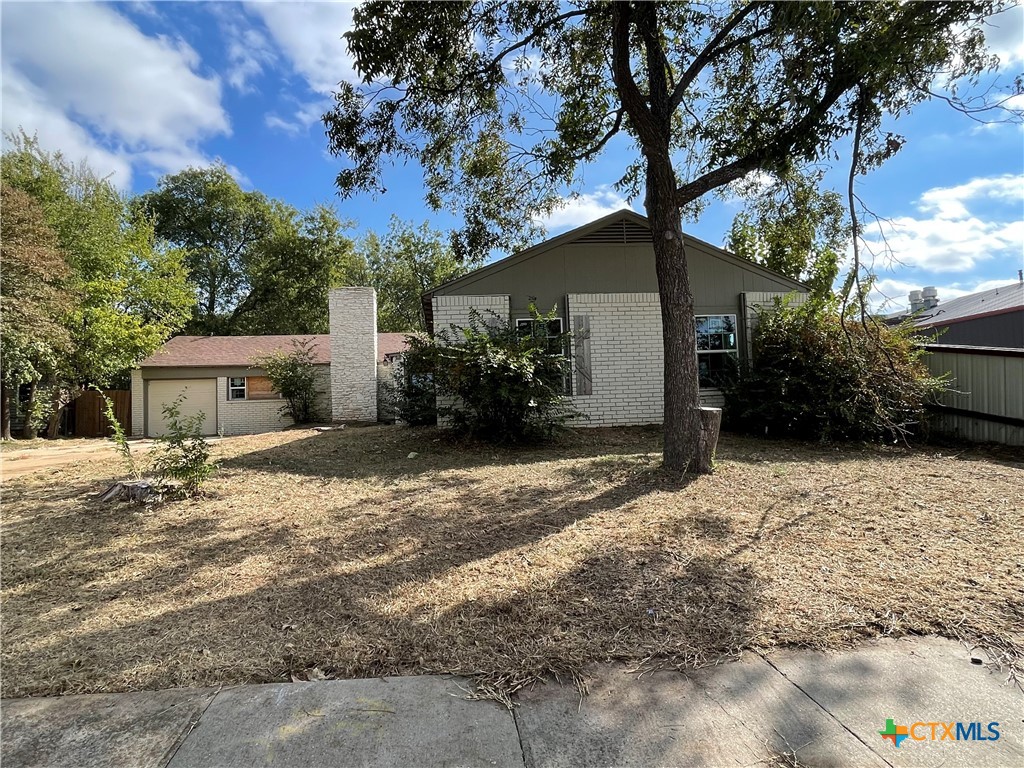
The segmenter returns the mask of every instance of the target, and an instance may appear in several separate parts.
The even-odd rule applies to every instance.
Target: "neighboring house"
[[[273,391],[264,371],[252,365],[254,358],[278,351],[291,352],[295,341],[310,340],[323,394],[319,409],[325,419],[336,421],[377,421],[377,365],[401,354],[406,345],[404,334],[376,334],[376,297],[372,288],[341,288],[330,291],[330,334],[309,336],[180,336],[171,339],[132,372],[132,431],[134,435],[159,436],[165,429],[162,407],[182,395],[182,415],[188,416],[203,412],[203,434],[249,434],[283,428],[292,421],[281,413],[283,400]]]
[[[920,332],[928,354],[925,359],[933,376],[949,376],[952,388],[941,395],[931,422],[935,432],[970,440],[1024,446],[1024,295],[1023,279],[1015,283],[941,302],[935,289],[931,287],[909,293],[910,310],[896,313],[885,318],[890,323],[908,319]]]
[[[909,318],[916,328],[939,344],[1024,349],[1024,280],[1018,282],[940,302],[936,289],[931,287],[909,293],[910,310],[892,314],[886,320],[897,321]]]
[[[626,209],[495,262],[424,293],[423,300],[428,326],[435,330],[466,324],[472,308],[528,326],[531,303],[543,314],[555,309],[552,334],[568,329],[575,335],[570,353],[574,373],[568,387],[575,408],[590,417],[581,424],[595,426],[659,423],[663,420],[663,356],[661,316],[651,230],[646,218]],[[684,237],[695,306],[701,398],[705,406],[723,403],[717,379],[729,366],[729,360],[747,354],[758,308],[769,305],[775,297],[790,295],[796,304],[806,300],[806,285],[689,236]]]

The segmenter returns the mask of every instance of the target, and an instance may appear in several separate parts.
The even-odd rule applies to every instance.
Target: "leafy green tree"
[[[328,292],[334,286],[366,284],[366,267],[352,241],[343,233],[351,224],[340,219],[332,207],[320,205],[305,213],[277,204],[271,236],[258,248],[253,250],[245,266],[249,292],[231,312],[230,332],[246,334],[321,334],[329,331]]]
[[[24,191],[38,202],[72,273],[68,283],[80,300],[63,322],[70,338],[67,354],[60,357],[53,375],[54,383],[49,433],[54,434],[61,409],[87,385],[110,386],[184,324],[193,301],[181,252],[157,244],[151,220],[107,179],[99,177],[87,164],[73,165],[60,154],[43,151],[35,138],[22,133],[7,136],[10,146],[0,164],[4,183]]]
[[[736,254],[793,278],[807,282],[813,296],[822,297],[829,295],[839,271],[840,255],[845,252],[852,233],[841,196],[832,191],[819,189],[820,175],[790,173],[765,185],[749,185],[742,191],[747,203],[746,209],[735,217],[729,235],[727,247]]]
[[[145,210],[154,216],[157,235],[185,252],[188,270],[196,290],[193,315],[186,331],[193,334],[255,334],[322,333],[327,331],[327,291],[332,285],[343,284],[363,276],[350,239],[342,233],[348,227],[331,207],[321,205],[305,213],[259,192],[244,192],[223,164],[205,168],[193,168],[161,178],[156,189],[141,198]]]
[[[385,332],[426,331],[421,295],[427,290],[464,274],[480,262],[474,259],[464,260],[457,257],[441,232],[431,229],[426,222],[418,227],[392,216],[387,233],[382,238],[371,232],[358,243],[358,252],[366,266],[369,282],[377,291],[378,309],[378,327]]]
[[[30,384],[30,395],[27,403],[24,436],[31,437],[35,429],[31,417],[37,383],[58,369],[58,360],[69,352],[70,338],[66,325],[67,316],[75,307],[75,297],[68,284],[71,273],[58,243],[56,234],[47,224],[42,206],[25,191],[2,184],[0,188],[0,259],[3,265],[3,278],[0,282],[0,314],[3,330],[3,342],[0,346],[0,383],[2,387],[2,439],[11,439],[11,400],[22,384]]]
[[[293,341],[291,352],[278,351],[271,354],[257,357],[252,360],[254,365],[265,370],[275,392],[279,393],[286,401],[281,414],[291,417],[296,424],[310,423],[318,419],[317,401],[321,393],[319,386],[312,339]]]
[[[156,235],[184,251],[187,269],[196,290],[196,300],[188,332],[193,334],[230,333],[235,312],[250,289],[246,268],[255,251],[273,234],[275,207],[259,192],[244,192],[222,163],[206,168],[192,168],[160,178],[157,189],[141,197],[141,206],[154,217]]]
[[[665,407],[665,467],[677,472],[687,469],[699,440],[699,404],[693,300],[682,233],[683,214],[695,215],[704,196],[758,170],[776,173],[828,159],[836,142],[861,126],[864,156],[881,159],[894,149],[881,129],[883,115],[904,113],[936,87],[978,74],[986,65],[981,24],[999,2],[640,3],[469,2],[420,4],[375,0],[358,6],[347,40],[363,84],[340,84],[333,107],[324,117],[331,151],[349,161],[336,180],[342,193],[383,190],[382,169],[396,159],[417,161],[424,167],[428,203],[460,212],[467,222],[458,244],[479,254],[519,236],[581,178],[580,169],[607,149],[623,159],[620,188],[643,199],[652,230],[663,320]]]

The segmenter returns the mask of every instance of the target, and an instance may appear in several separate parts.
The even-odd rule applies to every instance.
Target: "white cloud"
[[[20,127],[39,136],[44,148],[62,150],[71,160],[86,157],[97,170],[117,173],[113,181],[123,187],[129,186],[133,165],[162,172],[179,170],[183,164],[208,162],[198,148],[199,141],[211,136],[230,133],[229,119],[221,104],[221,84],[217,77],[199,75],[200,58],[184,41],[164,36],[148,37],[112,7],[88,3],[14,3],[3,6],[3,129],[10,132]]]
[[[986,43],[989,51],[999,57],[1001,70],[1024,63],[1024,8],[1020,5],[1014,5],[988,21],[985,27],[985,33]]]
[[[352,12],[356,4],[351,2],[283,2],[263,3],[249,2],[246,7],[249,11],[262,19],[270,35],[297,74],[304,78],[310,89],[320,94],[330,94],[341,80],[354,81],[356,76],[342,35],[352,27]]]
[[[304,103],[298,103],[293,114],[290,118],[281,117],[277,112],[272,112],[265,115],[265,123],[270,129],[282,132],[290,136],[296,136],[307,131],[314,124],[319,122],[323,114],[329,109],[331,104],[329,99],[319,99]]]
[[[275,62],[276,56],[269,42],[261,32],[251,27],[244,27],[238,24],[229,22],[224,24],[222,28],[225,40],[225,47],[229,62],[229,67],[226,78],[229,85],[244,94],[255,90],[250,81],[263,73],[264,69]]]
[[[546,216],[537,218],[536,222],[549,231],[556,231],[580,226],[620,210],[632,208],[628,201],[613,189],[607,186],[600,186],[592,193],[580,194],[564,199],[556,209]]]
[[[884,225],[880,234],[866,237],[868,247],[876,254],[886,250],[895,261],[905,266],[921,268],[934,273],[961,272],[971,270],[980,262],[999,257],[1019,257],[1024,249],[1024,223],[1021,218],[1024,201],[1024,175],[1008,175],[975,179],[956,186],[930,189],[920,196],[917,207],[921,216],[901,216]]]

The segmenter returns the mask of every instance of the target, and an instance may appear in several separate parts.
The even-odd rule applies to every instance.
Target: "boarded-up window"
[[[279,399],[280,395],[274,391],[269,378],[264,376],[251,376],[246,378],[247,392],[247,399],[252,400]]]

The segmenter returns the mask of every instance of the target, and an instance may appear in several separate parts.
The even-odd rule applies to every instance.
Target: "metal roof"
[[[934,309],[926,310],[913,319],[914,326],[922,328],[934,327],[977,316],[1005,312],[1024,308],[1024,283],[1018,282],[941,302]]]

